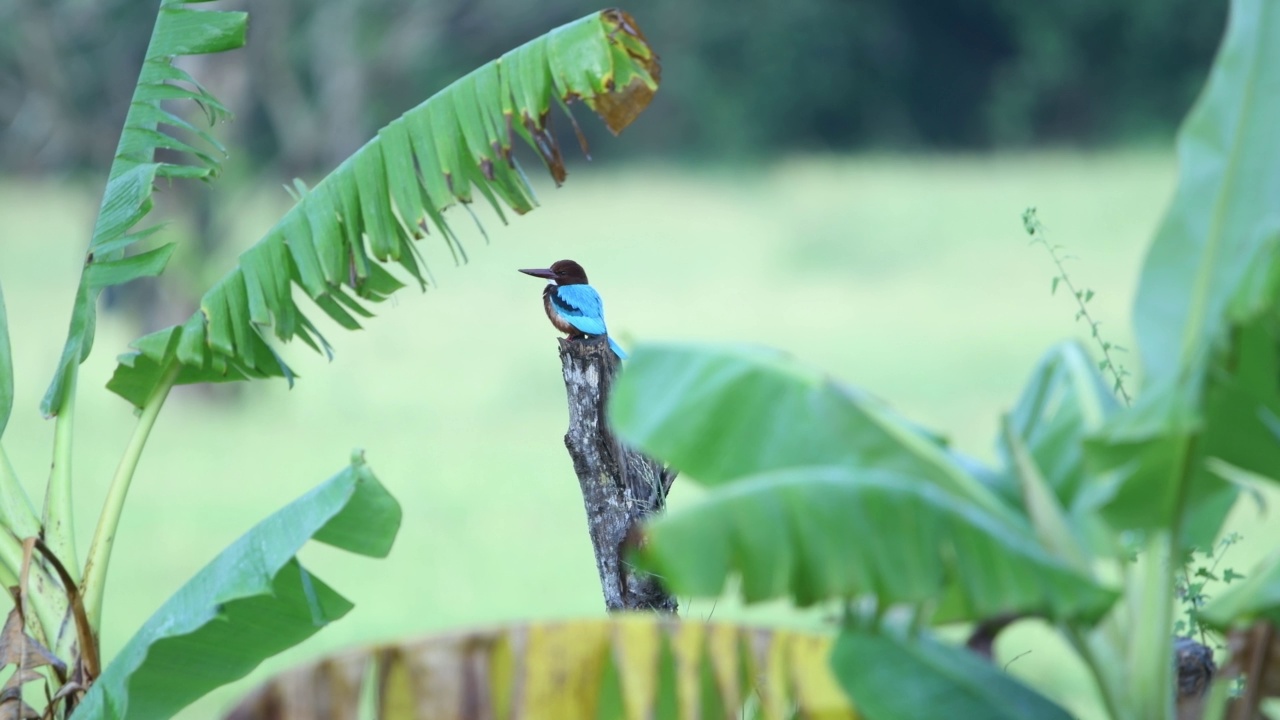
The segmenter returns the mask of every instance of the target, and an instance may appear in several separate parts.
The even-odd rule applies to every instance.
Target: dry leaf
[[[11,664],[22,670],[31,669],[47,665],[57,668],[61,674],[66,672],[66,666],[62,661],[35,639],[26,633],[23,620],[18,607],[14,607],[10,612],[0,633],[0,668]]]

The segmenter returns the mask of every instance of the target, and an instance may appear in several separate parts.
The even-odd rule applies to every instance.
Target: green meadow
[[[581,262],[604,297],[610,330],[623,345],[667,340],[771,345],[875,394],[979,458],[990,459],[999,414],[1010,407],[1041,352],[1054,342],[1087,334],[1065,292],[1049,293],[1055,270],[1042,248],[1028,245],[1019,215],[1035,205],[1053,241],[1067,247],[1073,281],[1097,292],[1090,305],[1110,341],[1131,346],[1128,317],[1142,256],[1175,183],[1171,153],[1136,152],[937,157],[802,157],[750,168],[579,165],[561,189],[539,184],[542,208],[505,226],[485,211],[488,245],[463,211],[451,212],[467,240],[470,262],[458,267],[435,237],[425,243],[436,285],[424,294],[408,287],[355,334],[324,325],[337,354],[331,362],[298,344],[283,350],[301,377],[291,390],[283,381],[258,382],[233,395],[180,387],[170,398],[139,469],[121,528],[108,586],[104,645],[108,657],[162,601],[216,553],[257,521],[343,467],[353,448],[363,448],[373,469],[404,506],[404,523],[390,558],[373,562],[314,545],[303,552],[309,568],[357,604],[351,615],[182,714],[183,719],[211,718],[265,673],[352,644],[501,621],[599,615],[602,605],[576,481],[562,442],[566,413],[554,331],[541,312],[541,282],[515,272],[568,257]],[[17,403],[4,444],[34,495],[49,468],[52,428],[36,411],[60,349],[100,187],[0,181],[0,270],[15,348]],[[75,453],[76,523],[82,553],[133,420],[130,406],[104,389],[118,355],[140,330],[118,315],[103,314],[93,356],[81,372]],[[1002,636],[998,654],[1020,676],[1052,678],[1054,696],[1087,718],[1092,704],[1084,676],[1032,626]],[[241,245],[191,274],[212,282],[289,206],[276,179],[223,193]],[[820,623],[823,614],[699,601],[681,603],[689,616]],[[1231,526],[1247,536],[1226,562],[1242,572],[1266,547],[1245,507]],[[698,490],[684,478],[672,490],[674,507],[696,502]]]

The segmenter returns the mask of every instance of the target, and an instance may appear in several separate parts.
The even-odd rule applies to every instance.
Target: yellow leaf
[[[827,635],[674,619],[637,613],[602,619],[517,625],[428,637],[402,643],[349,651],[282,674],[247,696],[229,715],[237,720],[318,720],[336,717],[357,717],[361,698],[373,697],[381,720],[474,720],[601,720],[620,701],[619,711],[628,720],[738,720],[747,704],[759,699],[761,716],[773,720],[853,720],[857,718],[827,665],[833,639]],[[724,707],[724,717],[704,717],[703,709]]]
[[[681,720],[700,720],[703,649],[706,638],[706,627],[698,623],[668,623],[668,637],[676,663],[677,687]]]
[[[656,625],[651,618],[644,616],[623,616],[614,623],[614,641],[615,661],[621,672],[622,687],[627,720],[649,720],[652,716],[658,689],[658,661],[661,638]]]

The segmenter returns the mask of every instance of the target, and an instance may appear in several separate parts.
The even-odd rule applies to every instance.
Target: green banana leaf
[[[151,211],[153,186],[157,178],[211,178],[219,172],[219,156],[225,156],[225,149],[212,135],[162,107],[164,100],[192,100],[205,110],[211,123],[229,116],[224,106],[184,71],[173,65],[175,57],[220,52],[243,46],[248,18],[244,12],[206,11],[193,9],[196,2],[162,0],[157,19],[108,177],[76,296],[67,340],[53,380],[40,406],[48,417],[60,413],[76,366],[88,357],[94,338],[97,298],[104,288],[161,272],[173,247],[169,246],[125,258],[126,248],[150,235],[155,228],[130,232]],[[158,148],[170,149],[191,163],[154,161]],[[161,124],[180,129],[195,138],[192,143],[159,130]]]
[[[1280,11],[1268,0],[1239,0],[1233,3],[1226,32],[1205,87],[1180,130],[1177,147],[1181,172],[1175,196],[1148,251],[1140,280],[1133,318],[1146,385],[1153,386],[1192,379],[1184,373],[1200,369],[1212,349],[1225,343],[1231,305],[1249,308],[1251,296],[1274,300],[1274,287],[1273,266],[1277,230],[1276,201],[1280,196],[1280,138],[1274,131],[1280,121],[1280,64],[1274,61],[1274,44],[1280,36]]]
[[[265,658],[303,641],[350,610],[353,605],[307,570],[296,558],[297,551],[311,539],[369,557],[386,557],[402,520],[399,504],[380,484],[357,451],[349,467],[259,523],[194,576],[149,619],[105,669],[72,715],[75,720],[169,717],[214,688],[245,676]]]
[[[1280,186],[1280,70],[1273,51],[1280,42],[1280,9],[1265,0],[1234,1],[1224,38],[1205,88],[1178,134],[1180,178],[1176,193],[1145,260],[1133,315],[1144,380],[1138,402],[1131,411],[1116,414],[1091,448],[1098,472],[1111,477],[1104,513],[1116,528],[1180,527],[1185,545],[1208,546],[1236,496],[1235,488],[1206,469],[1205,460],[1215,457],[1268,477],[1280,477],[1280,451],[1274,429],[1277,409],[1275,342],[1280,291],[1280,257],[1277,253]]]
[[[943,447],[939,440],[903,419],[874,397],[841,385],[781,353],[763,348],[676,344],[650,344],[637,348],[615,387],[610,402],[610,418],[621,438],[672,465],[693,480],[712,487],[764,472],[804,466],[831,465],[896,472],[970,500],[991,513],[1012,518],[1011,506],[966,470],[966,464]]]
[[[889,629],[849,626],[837,639],[831,661],[835,674],[859,710],[870,720],[1002,720],[1071,720],[1071,715],[1059,706],[967,650],[946,645],[925,635],[906,637]]]
[[[133,343],[134,351],[122,356],[108,387],[137,406],[143,404],[169,364],[180,363],[178,384],[294,376],[266,338],[270,331],[282,342],[297,337],[317,351],[330,347],[294,299],[293,286],[299,287],[322,311],[344,328],[353,329],[372,314],[366,304],[380,302],[404,284],[382,264],[395,263],[425,289],[429,273],[414,243],[434,229],[460,260],[466,254],[442,213],[448,207],[482,197],[503,217],[503,205],[523,214],[534,208],[533,191],[511,152],[517,134],[538,153],[557,182],[565,178],[563,159],[547,124],[552,103],[582,100],[617,134],[646,107],[659,83],[659,62],[632,18],[620,10],[605,10],[560,27],[475,70],[394,121],[312,189],[301,187],[299,201],[263,239],[240,255],[237,266],[202,297],[200,309],[185,323],[148,335]]]
[[[1109,609],[1117,594],[1044,551],[1028,528],[1012,525],[940,489],[894,472],[831,467],[810,467],[766,473],[715,489],[695,507],[671,513],[650,526],[640,556],[644,565],[679,595],[719,597],[730,575],[741,575],[741,593],[748,603],[789,596],[801,605],[874,593],[882,605],[941,601],[939,621],[975,620],[1010,613],[1035,613],[1056,619],[1094,621]]]

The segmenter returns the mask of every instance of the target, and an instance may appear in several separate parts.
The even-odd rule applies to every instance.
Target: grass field
[[[881,397],[975,455],[989,458],[998,414],[1009,407],[1039,354],[1056,340],[1083,334],[1067,296],[1050,297],[1051,264],[1041,248],[1029,247],[1019,219],[1024,207],[1036,205],[1053,238],[1079,257],[1070,267],[1076,281],[1098,292],[1092,306],[1110,340],[1128,345],[1128,314],[1142,253],[1174,184],[1173,159],[1161,154],[1033,154],[997,157],[796,159],[750,170],[697,170],[660,167],[580,167],[563,189],[541,191],[544,208],[505,227],[488,222],[491,243],[470,242],[471,264],[456,269],[439,248],[429,253],[439,288],[424,294],[406,289],[358,334],[332,332],[337,358],[329,364],[301,345],[286,352],[303,377],[291,392],[282,382],[256,384],[234,401],[215,402],[183,388],[171,398],[138,473],[118,542],[107,595],[105,645],[108,655],[183,581],[253,523],[344,466],[352,447],[364,447],[371,465],[404,506],[404,526],[391,557],[381,563],[308,547],[304,557],[319,575],[358,604],[352,614],[302,646],[266,663],[257,675],[347,644],[504,620],[600,614],[601,603],[578,490],[562,443],[566,414],[553,331],[542,315],[539,282],[514,271],[568,257],[581,261],[605,297],[610,328],[623,344],[672,338],[773,345]],[[53,429],[35,410],[63,341],[73,287],[92,222],[98,188],[84,189],[0,182],[0,271],[14,336],[18,404],[4,443],[30,488],[44,482]],[[106,315],[93,358],[83,367],[75,456],[79,540],[87,544],[108,479],[132,425],[130,408],[101,387],[136,329]],[[1003,637],[999,650],[1017,674],[1054,676],[1054,693],[1087,716],[1091,702],[1079,676],[1033,628]],[[246,244],[257,238],[289,200],[275,184],[265,191],[239,193],[233,209]],[[253,678],[194,705],[182,718],[211,718]],[[696,500],[696,489],[678,481],[672,496],[676,506]],[[230,266],[232,251],[222,263],[199,271],[214,279]],[[725,603],[716,617],[755,616]],[[1238,549],[1240,565],[1263,549],[1261,544]],[[685,610],[704,617],[713,604],[698,600]]]

